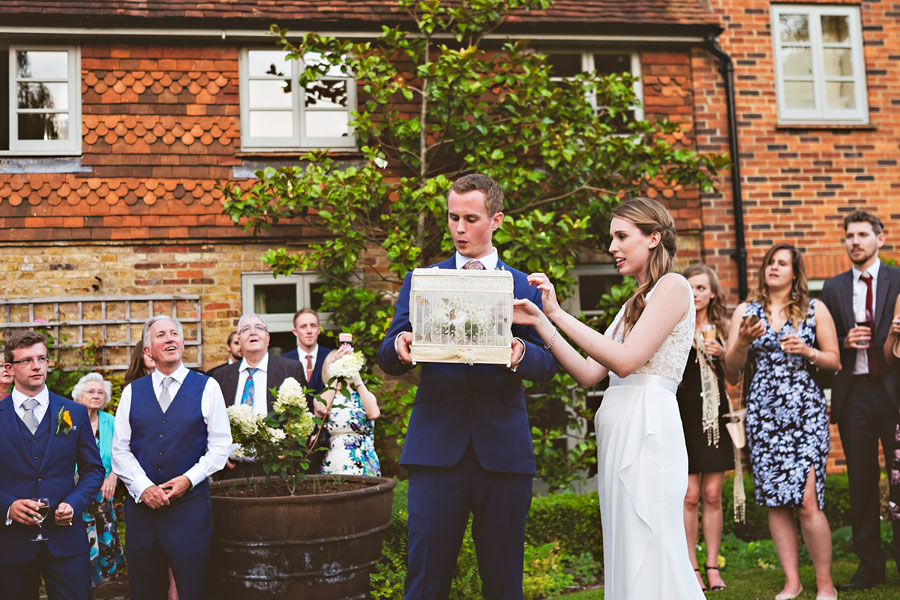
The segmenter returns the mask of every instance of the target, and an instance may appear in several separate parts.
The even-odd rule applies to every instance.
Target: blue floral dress
[[[830,439],[825,397],[812,375],[812,370],[807,360],[801,356],[786,354],[779,345],[779,337],[794,325],[789,319],[778,333],[773,330],[760,303],[750,302],[746,312],[757,315],[766,325],[765,334],[751,343],[748,353],[755,367],[747,399],[746,428],[757,503],[772,507],[790,507],[801,506],[810,468],[814,468],[818,506],[823,509],[827,458],[830,446]],[[812,347],[815,342],[814,298],[810,303],[805,320],[792,331]]]
[[[357,393],[353,390],[349,399],[340,393],[336,395],[330,411],[324,424],[330,436],[330,448],[322,463],[320,474],[342,474],[376,476],[381,476],[380,464],[374,447],[374,421],[368,417]]]

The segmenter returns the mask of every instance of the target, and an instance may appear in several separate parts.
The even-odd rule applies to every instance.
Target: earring
[[[795,301],[800,298],[799,292],[798,292],[795,290],[791,292],[790,296],[791,300]]]

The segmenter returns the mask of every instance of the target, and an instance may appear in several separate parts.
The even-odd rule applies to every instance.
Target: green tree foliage
[[[665,141],[680,126],[667,121],[646,122],[629,118],[638,102],[630,74],[603,76],[589,72],[565,81],[554,80],[547,58],[520,41],[500,41],[492,34],[512,12],[547,9],[549,0],[472,0],[446,4],[438,0],[400,0],[399,7],[409,15],[409,26],[385,28],[375,41],[346,41],[311,33],[294,43],[280,27],[271,27],[290,59],[305,61],[299,85],[307,88],[336,70],[356,81],[359,102],[351,122],[360,153],[355,159],[339,159],[323,151],[306,153],[295,166],[260,170],[256,180],[224,184],[226,214],[247,230],[262,231],[283,220],[303,224],[320,233],[301,254],[273,248],[264,259],[277,274],[317,270],[327,282],[322,310],[333,312],[333,322],[354,333],[357,344],[372,357],[393,315],[389,295],[408,270],[431,263],[453,251],[446,219],[446,195],[453,180],[464,173],[482,172],[498,180],[505,193],[505,220],[493,238],[503,260],[524,271],[546,271],[564,295],[572,289],[571,269],[580,250],[603,251],[609,212],[625,197],[643,193],[648,187],[711,190],[717,173],[727,164],[723,156],[701,154]],[[565,484],[575,470],[547,444],[580,415],[578,396],[566,392],[572,382],[562,376],[552,385],[535,392],[565,405],[563,422],[535,429],[539,452],[556,464],[553,487]],[[403,439],[411,390],[381,390],[385,418],[379,431]],[[385,253],[390,263],[388,271],[371,268],[371,258]],[[590,446],[575,450],[581,459],[593,454]]]

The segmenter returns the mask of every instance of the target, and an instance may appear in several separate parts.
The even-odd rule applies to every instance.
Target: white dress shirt
[[[268,412],[266,397],[267,387],[267,368],[269,355],[267,352],[262,359],[256,366],[257,370],[253,375],[254,393],[254,402],[253,407],[254,414],[265,417]],[[234,400],[234,405],[240,405],[245,385],[248,377],[248,369],[251,368],[246,359],[244,357],[239,368],[239,378]]]
[[[224,467],[229,455],[232,441],[229,421],[220,386],[214,379],[208,378],[202,394],[201,403],[201,412],[207,427],[207,452],[184,474],[191,482],[192,486],[198,485],[210,476]],[[112,469],[123,482],[135,501],[139,502],[144,491],[155,484],[147,475],[130,448],[131,433],[130,412],[132,397],[132,389],[130,384],[123,390],[116,414],[114,435],[112,443]],[[182,363],[171,376],[174,380],[168,387],[170,398],[174,399],[189,372]],[[165,375],[155,370],[151,375],[154,392],[158,400]]]
[[[311,356],[312,360],[311,362],[313,370],[315,369],[319,347],[317,343],[312,351],[307,353],[302,347],[298,346],[298,357],[303,369],[304,375],[306,375],[307,367],[307,356]]]
[[[25,409],[22,406],[24,402],[30,398],[36,399],[38,404],[33,410],[34,415],[38,424],[41,423],[49,407],[49,391],[45,384],[41,391],[35,396],[28,396],[22,393],[17,389],[14,388],[11,394],[16,413],[20,419],[24,420]]]
[[[853,283],[853,307],[855,318],[857,323],[865,321],[867,288],[866,284],[861,280],[861,276],[865,273],[853,267],[852,269]],[[869,372],[867,349],[858,349],[855,364],[853,370],[853,374],[868,374]],[[880,264],[880,259],[876,258],[875,262],[865,271],[872,276],[872,301],[873,317],[876,309],[876,291],[877,281]],[[873,330],[873,337],[870,343],[875,343]]]

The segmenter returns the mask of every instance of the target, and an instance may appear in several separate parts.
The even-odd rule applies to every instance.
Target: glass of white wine
[[[46,541],[49,539],[42,535],[42,522],[50,514],[50,506],[49,499],[45,497],[33,498],[31,500],[38,503],[39,505],[38,511],[39,515],[36,519],[39,527],[39,533],[30,541]]]

